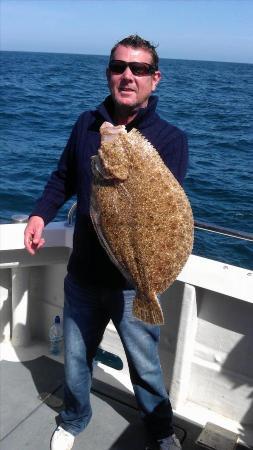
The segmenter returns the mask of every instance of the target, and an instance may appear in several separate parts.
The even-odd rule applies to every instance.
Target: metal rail
[[[253,233],[250,233],[239,231],[229,228],[218,226],[214,224],[203,222],[196,220],[194,223],[194,228],[197,229],[206,231],[222,235],[248,241],[253,241]]]
[[[76,211],[77,207],[77,202],[74,202],[70,208],[67,215],[67,221],[65,225],[70,227],[74,225],[74,215]]]

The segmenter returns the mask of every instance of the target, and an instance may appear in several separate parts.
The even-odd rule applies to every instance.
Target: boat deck
[[[63,405],[63,390],[64,370],[61,362],[44,355],[23,362],[2,360],[1,368],[1,450],[40,450],[49,449],[50,437],[57,423],[58,414]],[[87,429],[76,438],[73,450],[129,450],[156,449],[146,431],[138,413],[133,395],[124,389],[108,374],[101,367],[95,366],[91,398],[93,413],[93,417]],[[195,442],[200,434],[201,428],[197,424],[186,421],[176,416],[175,421],[176,434],[182,443],[184,450],[204,448]],[[238,444],[237,450],[245,448]],[[222,450],[218,447],[212,447]]]

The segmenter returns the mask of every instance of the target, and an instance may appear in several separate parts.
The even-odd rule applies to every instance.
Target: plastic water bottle
[[[49,349],[51,354],[56,355],[60,354],[62,350],[63,340],[63,331],[60,319],[61,318],[57,315],[54,320],[53,324],[50,328],[49,333],[50,349]]]

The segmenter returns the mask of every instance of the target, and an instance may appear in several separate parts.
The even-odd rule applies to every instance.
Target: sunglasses
[[[117,74],[123,74],[127,67],[129,67],[134,76],[142,76],[149,75],[155,73],[156,69],[154,66],[147,63],[141,62],[128,62],[120,60],[111,60],[109,63],[109,68],[111,72]]]

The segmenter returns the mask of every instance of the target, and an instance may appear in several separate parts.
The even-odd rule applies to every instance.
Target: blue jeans
[[[92,377],[93,358],[102,339],[104,330],[111,318],[119,334],[125,350],[129,366],[130,375],[137,402],[143,418],[155,439],[167,437],[174,432],[172,425],[172,408],[164,384],[158,352],[158,347],[160,332],[160,327],[147,324],[133,317],[132,312],[132,304],[135,292],[131,290],[124,291],[92,286],[80,287],[69,273],[65,279],[64,326],[65,352],[65,410],[61,412],[62,427],[74,435],[80,433],[87,425],[91,418],[90,392]]]

